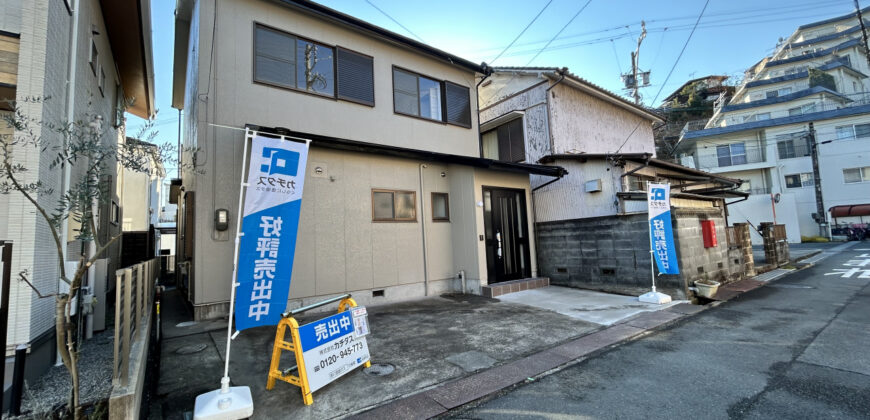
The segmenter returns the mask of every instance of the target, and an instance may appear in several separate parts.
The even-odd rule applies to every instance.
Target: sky
[[[799,25],[849,13],[854,10],[854,0],[710,0],[693,35],[689,36],[705,4],[705,0],[505,0],[498,1],[450,0],[428,2],[401,0],[319,0],[321,4],[475,62],[484,62],[496,66],[532,66],[567,67],[575,74],[616,93],[626,95],[619,75],[631,69],[630,53],[636,49],[642,21],[646,22],[647,34],[640,47],[639,69],[651,71],[650,86],[640,89],[643,100],[647,106],[658,106],[662,99],[690,79],[711,74],[722,74],[737,77],[746,69],[773,51],[779,38],[787,38]],[[152,29],[155,78],[155,101],[159,112],[154,123],[158,142],[177,142],[178,111],[171,108],[172,53],[174,44],[174,11],[176,0],[152,0]],[[135,133],[144,121],[128,114],[128,133]],[[539,13],[538,17],[509,49],[493,61]]]

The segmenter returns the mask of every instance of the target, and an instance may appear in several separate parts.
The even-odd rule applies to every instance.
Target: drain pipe
[[[461,281],[462,288],[462,292],[463,294],[467,294],[465,270],[460,270],[458,274],[458,276]]]
[[[68,61],[66,94],[67,98],[65,111],[66,115],[66,123],[71,124],[74,120],[74,106],[76,79],[77,55],[75,53],[78,42],[79,24],[79,0],[73,0],[71,6],[72,21],[69,39],[69,44],[68,51],[70,52]],[[62,260],[59,264],[64,264],[67,258],[68,239],[68,230],[69,218],[63,218],[61,237]],[[64,165],[61,182],[61,192],[65,194],[68,190],[71,176],[71,166],[67,161]],[[69,144],[69,136],[67,133],[63,140],[65,146]],[[58,282],[58,292],[59,290],[60,282]]]
[[[424,284],[424,296],[429,296],[429,287],[428,283],[429,279],[428,266],[428,250],[426,232],[426,222],[424,210],[425,208],[424,195],[425,197],[424,191],[423,170],[428,167],[426,164],[419,164],[419,177],[420,199],[420,207],[421,229],[423,253]]]

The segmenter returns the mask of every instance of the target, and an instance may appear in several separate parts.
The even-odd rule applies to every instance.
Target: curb
[[[464,377],[440,384],[434,387],[409,396],[399,398],[352,415],[351,419],[382,419],[386,418],[425,419],[443,415],[452,410],[496,394],[513,386],[558,372],[598,354],[647,335],[654,331],[677,323],[715,306],[702,306],[683,303],[658,311],[644,312],[607,327],[548,349]]]

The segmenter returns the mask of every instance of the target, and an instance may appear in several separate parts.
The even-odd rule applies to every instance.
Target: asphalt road
[[[532,382],[527,382],[473,407],[450,413],[450,417],[468,419],[524,418],[529,419],[592,418],[598,419],[688,418],[785,419],[809,418],[870,419],[870,241],[828,257],[814,266],[789,275],[667,329],[642,338]],[[844,264],[859,264],[867,259],[867,266],[855,267]],[[847,272],[852,268],[867,271]]]

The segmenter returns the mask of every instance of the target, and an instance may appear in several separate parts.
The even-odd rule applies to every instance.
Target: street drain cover
[[[175,353],[178,354],[184,355],[197,353],[202,351],[208,346],[202,342],[201,344],[196,344],[183,346],[175,350]]]
[[[803,285],[793,284],[775,284],[770,286],[776,288],[797,289],[813,289],[816,287]]]
[[[362,370],[367,374],[374,376],[386,376],[394,372],[395,368],[392,364],[384,363],[374,363],[369,367]]]
[[[183,322],[176,324],[176,327],[180,327],[179,328],[191,326],[197,324],[197,322],[195,321],[187,321]]]

